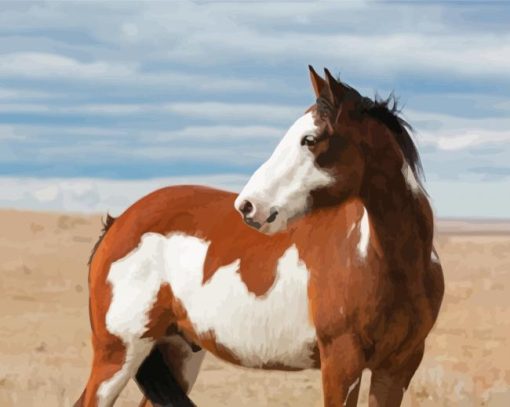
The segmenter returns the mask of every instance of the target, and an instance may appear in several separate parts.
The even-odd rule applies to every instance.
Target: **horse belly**
[[[300,261],[297,250],[294,246],[289,247],[278,262],[275,281],[269,291],[261,296],[257,296],[248,290],[239,273],[240,260],[219,268],[207,282],[203,284],[203,269],[209,243],[198,238],[181,234],[175,234],[167,237],[164,251],[165,265],[165,280],[169,283],[176,298],[182,303],[197,335],[213,337],[217,348],[225,349],[239,364],[249,367],[274,367],[292,369],[302,369],[315,367],[316,341],[315,330],[309,317],[307,289],[308,283],[308,271],[304,263]]]

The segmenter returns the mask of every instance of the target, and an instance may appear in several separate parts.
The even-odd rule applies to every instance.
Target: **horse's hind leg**
[[[176,407],[190,407],[195,406],[187,395],[190,391],[198,375],[201,364],[205,355],[205,351],[193,347],[179,335],[173,335],[157,346],[142,364],[136,376],[137,382],[147,399],[139,405],[145,407],[153,406]]]
[[[97,337],[93,339],[93,349],[94,353],[93,362],[91,373],[82,397],[78,401],[74,406],[93,407],[111,407],[131,377],[135,375],[138,368],[149,353],[153,345],[151,342],[146,339],[134,341],[126,345],[119,339],[112,335],[107,335],[107,337],[99,339]]]
[[[405,364],[396,369],[377,369],[372,372],[369,401],[369,407],[400,407],[404,393],[407,389],[414,374],[422,360],[424,349],[423,343],[416,352],[410,356]]]

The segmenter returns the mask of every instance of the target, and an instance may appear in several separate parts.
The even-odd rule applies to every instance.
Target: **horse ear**
[[[311,80],[315,93],[317,99],[317,103],[319,103],[319,100],[324,101],[327,107],[326,110],[328,113],[324,115],[328,129],[331,134],[334,132],[333,123],[335,123],[339,116],[340,109],[340,105],[336,103],[336,99],[333,92],[331,88],[326,81],[319,76],[311,66],[309,66]]]
[[[333,77],[328,69],[324,67],[325,76],[327,85],[330,91],[333,96],[334,104],[338,108],[336,116],[335,122],[338,122],[340,115],[342,111],[342,106],[347,104],[348,106],[351,101],[349,95],[352,94],[352,89],[350,89],[338,81]],[[349,89],[351,92],[349,94]]]
[[[319,76],[311,65],[309,65],[310,78],[314,91],[316,98],[319,98],[320,95],[326,85],[326,83],[324,79]]]
[[[337,106],[341,104],[342,101],[345,94],[345,88],[331,75],[330,71],[326,68],[324,68],[326,82],[329,88],[334,96],[335,100]]]

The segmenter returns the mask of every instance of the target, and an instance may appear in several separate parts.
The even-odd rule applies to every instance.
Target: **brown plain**
[[[2,210],[0,214],[0,406],[70,406],[79,395],[89,371],[91,358],[87,295],[87,260],[101,228],[99,216],[37,213]],[[438,321],[427,341],[425,356],[404,399],[404,406],[510,406],[510,224],[503,222],[440,221],[435,243],[444,268],[446,283],[445,297]],[[321,381],[319,371],[291,372],[272,372],[251,370],[233,366],[208,356],[190,397],[200,406],[321,406]],[[118,406],[137,406],[141,394],[132,382],[117,401]],[[367,401],[368,371],[364,376],[360,399],[362,405]]]

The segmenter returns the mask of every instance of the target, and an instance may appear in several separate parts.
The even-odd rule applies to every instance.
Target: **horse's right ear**
[[[311,82],[315,93],[316,98],[319,98],[323,89],[326,84],[325,80],[318,75],[315,71],[311,65],[308,65],[309,69]]]

